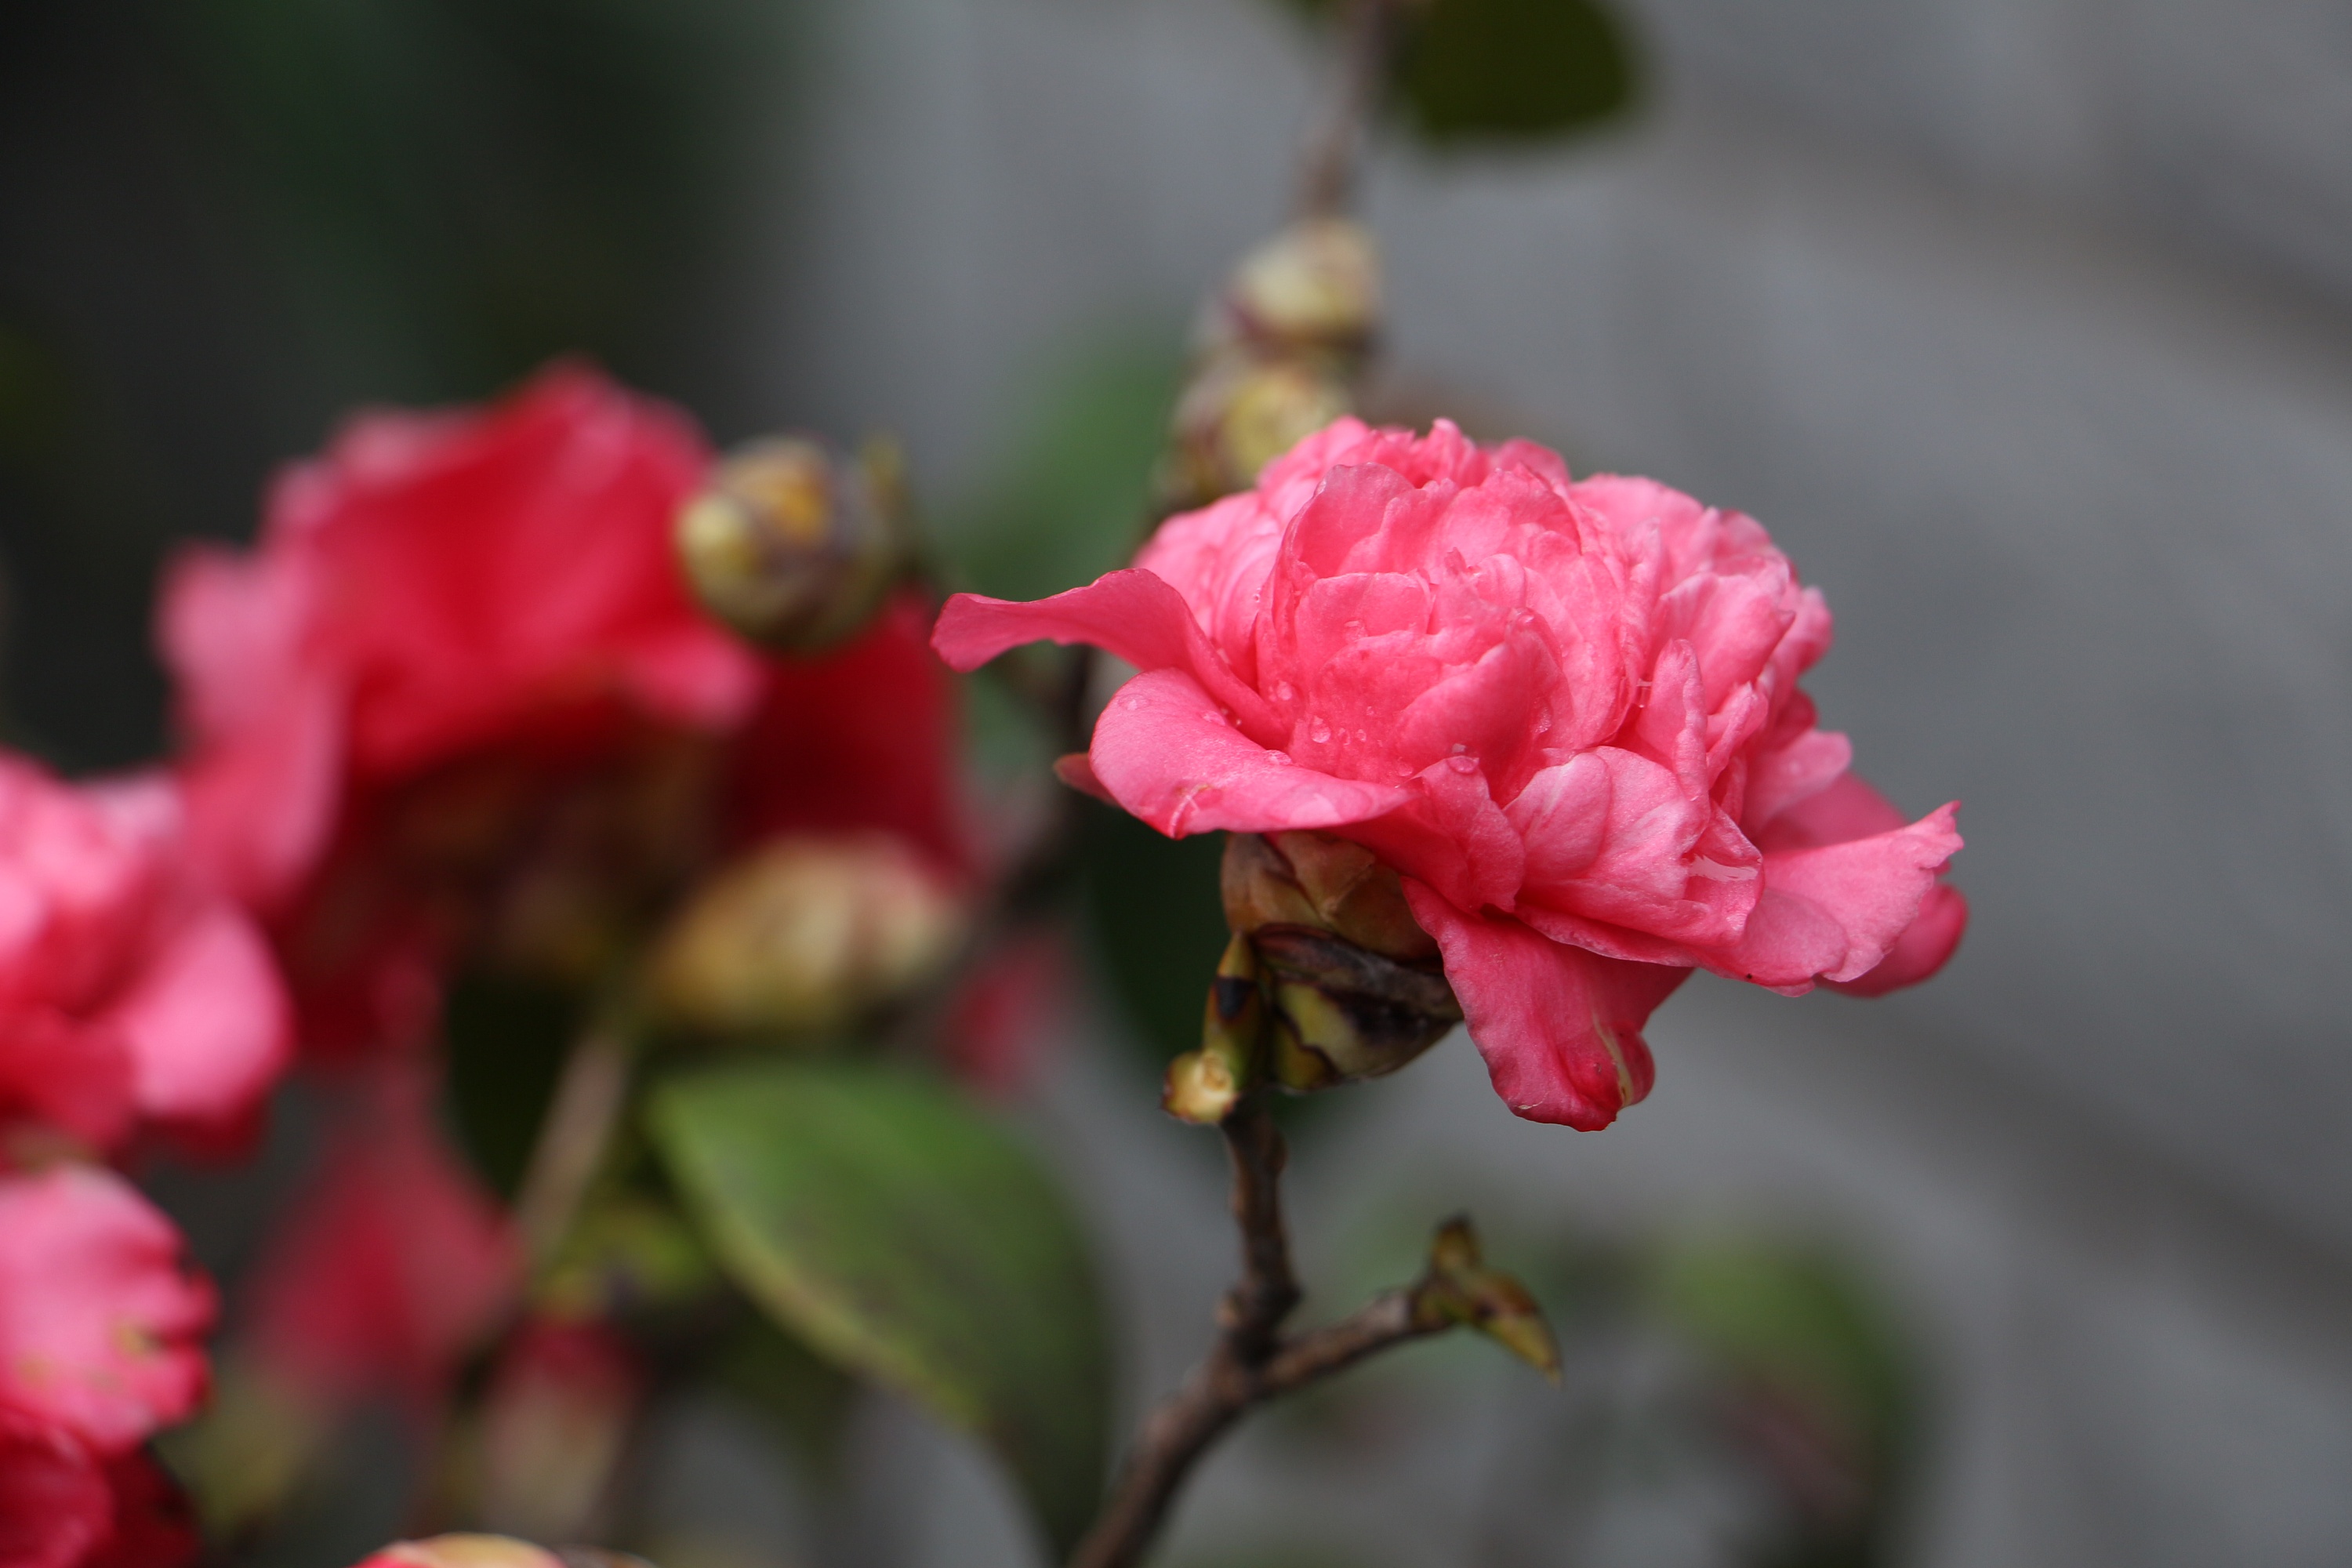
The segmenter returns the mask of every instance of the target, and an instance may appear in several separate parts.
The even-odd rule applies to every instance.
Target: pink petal
[[[1969,906],[1958,889],[1940,883],[1929,889],[1915,920],[1904,931],[1884,960],[1864,973],[1849,982],[1833,983],[1836,989],[1856,996],[1874,997],[1926,980],[1939,970],[1958,947],[1969,921]]]
[[[1393,868],[1428,882],[1461,908],[1510,907],[1526,878],[1527,848],[1510,820],[1491,798],[1486,780],[1477,766],[1457,767],[1466,757],[1440,761],[1416,774],[1404,805],[1378,817],[1349,826],[1341,836],[1364,845]]]
[[[1853,982],[1880,964],[1917,916],[1941,867],[1963,844],[1955,827],[1956,802],[1904,828],[1863,838],[1810,848],[1768,852],[1764,858],[1764,890],[1738,943],[1702,952],[1709,969],[1774,988],[1802,991],[1817,979]]]
[[[1226,720],[1192,676],[1181,669],[1161,668],[1133,679],[1115,695],[1097,722],[1089,758],[1095,777],[1121,806],[1171,837],[1221,829],[1247,832],[1329,827],[1378,816],[1413,798],[1406,788],[1344,780],[1288,761],[1286,755],[1261,747]]]
[[[199,744],[180,774],[191,857],[216,887],[261,911],[273,912],[299,889],[323,854],[337,826],[346,761],[342,700],[322,678],[300,681],[271,712],[211,745]]]
[[[1127,661],[1146,673],[1164,669],[1185,670],[1252,733],[1273,739],[1279,726],[1265,700],[1238,679],[1208,643],[1188,605],[1175,589],[1150,572],[1132,568],[1108,573],[1093,584],[1032,603],[1013,603],[964,593],[952,596],[942,609],[932,637],[933,647],[950,667],[967,672],[1016,646],[1040,639],[1091,645]]]
[[[100,1464],[71,1435],[47,1422],[0,1405],[0,1563],[8,1568],[80,1568],[95,1547],[111,1532],[114,1500]]]
[[[520,1247],[508,1217],[446,1142],[434,1121],[430,1079],[408,1062],[376,1068],[352,1114],[331,1129],[324,1158],[276,1227],[248,1279],[253,1352],[277,1386],[328,1413],[371,1394],[391,1395],[421,1417],[435,1413],[464,1360],[507,1310],[522,1270]]]
[[[1109,805],[1118,804],[1095,773],[1089,756],[1085,752],[1070,752],[1056,758],[1051,768],[1058,780],[1071,788]]]
[[[268,947],[247,917],[225,901],[201,909],[191,916],[105,1018],[130,1047],[139,1110],[167,1129],[201,1141],[232,1133],[254,1113],[291,1056],[290,1011]]]
[[[1751,818],[1759,824],[1757,842],[1769,852],[1842,843],[1890,832],[1904,826],[1905,816],[1867,783],[1850,773],[1843,773],[1811,792],[1799,796],[1768,817],[1755,815],[1751,805]]]
[[[118,1175],[87,1166],[58,1166],[36,1175],[0,1177],[0,1404],[56,1423],[102,1454],[121,1453],[192,1413],[205,1390],[206,1368],[200,1339],[212,1326],[216,1302],[209,1283],[183,1272],[181,1239],[170,1221]]]
[[[130,1134],[135,1113],[135,1070],[129,1047],[115,1031],[91,1026],[52,1008],[18,1008],[0,1034],[0,1125],[24,1116],[47,1123],[96,1149],[110,1150]]]
[[[1763,827],[1790,807],[1819,795],[1845,774],[1852,759],[1852,742],[1842,733],[1809,729],[1789,743],[1755,756],[1748,775],[1743,819],[1754,830]]]
[[[1465,915],[1433,889],[1409,878],[1403,886],[1415,918],[1440,943],[1447,976],[1465,1011],[1468,1030],[1487,1064],[1496,1091],[1517,1115],[1593,1131],[1610,1124],[1622,1109],[1646,1096],[1654,1077],[1654,1066],[1640,1031],[1652,1012],[1688,975],[1688,969],[1618,962],[1549,942],[1515,919]]]

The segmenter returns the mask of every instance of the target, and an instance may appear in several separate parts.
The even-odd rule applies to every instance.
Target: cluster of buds
[[[846,458],[814,438],[795,436],[761,439],[736,449],[717,465],[704,489],[686,503],[677,518],[675,540],[687,577],[706,610],[751,642],[775,651],[806,654],[835,646],[863,628],[911,561],[911,529],[903,461],[894,443],[872,439],[855,458]]]
[[[1345,217],[1317,216],[1301,219],[1244,258],[1207,307],[1196,332],[1192,366],[1174,415],[1171,444],[1158,479],[1161,511],[1186,510],[1250,486],[1265,463],[1356,406],[1360,382],[1379,329],[1381,291],[1377,252],[1368,230]]]
[[[1218,1122],[1251,1090],[1265,1083],[1300,1093],[1385,1075],[1405,1065],[1444,1036],[1464,1016],[1441,965],[1438,946],[1413,920],[1396,872],[1360,846],[1318,832],[1229,836],[1220,882],[1231,938],[1207,999],[1202,1047],[1177,1058],[1168,1070],[1163,1103],[1177,1117],[1202,1123]]]

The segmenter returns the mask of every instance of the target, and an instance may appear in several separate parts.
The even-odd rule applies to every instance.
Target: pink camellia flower
[[[1927,977],[1958,944],[1966,908],[1937,878],[1960,843],[1949,805],[1908,826],[1847,771],[1847,739],[1821,730],[1797,680],[1830,645],[1831,616],[1758,524],[1645,479],[1602,476],[1573,483],[1559,456],[1525,441],[1481,447],[1442,420],[1427,437],[1341,419],[1268,466],[1256,489],[1168,521],[1131,568],[1032,605],[959,595],[944,610],[933,640],[949,664],[965,670],[1030,639],[1092,643],[1139,669],[1101,713],[1089,752],[1063,770],[1166,834],[1318,829],[1364,845],[1401,873],[1413,916],[1432,937],[1500,1095],[1522,1117],[1597,1129],[1648,1091],[1654,1071],[1640,1030],[1654,1009],[1696,967],[1795,994],[1823,982],[1869,993]]]
[[[210,1284],[184,1268],[181,1239],[172,1224],[121,1178],[100,1168],[62,1164],[37,1173],[0,1176],[0,1406],[67,1434],[101,1458],[128,1453],[157,1429],[190,1415],[206,1390],[206,1365],[200,1341],[214,1322],[215,1298]]]
[[[0,1131],[29,1121],[53,1127],[98,1148],[111,1148],[142,1124],[189,1143],[215,1144],[247,1128],[289,1054],[287,1006],[265,942],[240,909],[197,884],[181,844],[178,799],[168,783],[150,777],[79,787],[63,784],[31,762],[0,753]]]

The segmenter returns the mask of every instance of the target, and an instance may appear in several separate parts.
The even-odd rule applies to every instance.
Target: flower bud
[[[1220,1123],[1262,1077],[1260,1053],[1265,1026],[1265,1011],[1255,952],[1246,936],[1234,934],[1222,957],[1205,1005],[1202,1047],[1175,1058],[1167,1070],[1162,1107],[1179,1119],[1202,1124]]]
[[[1165,505],[1179,508],[1196,506],[1252,485],[1265,464],[1354,407],[1350,381],[1343,368],[1322,357],[1272,354],[1240,347],[1213,355],[1201,366],[1180,396],[1171,446],[1159,481]]]
[[[1234,271],[1221,303],[1228,329],[1254,340],[1353,356],[1366,352],[1378,328],[1381,311],[1381,283],[1377,247],[1368,229],[1350,220],[1332,216],[1301,219],[1248,255]]]
[[[1358,382],[1378,331],[1381,300],[1377,252],[1368,230],[1347,219],[1320,216],[1296,223],[1244,258],[1205,309],[1195,334],[1194,359],[1172,421],[1170,448],[1156,483],[1163,513],[1201,506],[1253,484],[1265,464],[1356,406]]]
[[[472,1480],[478,1490],[475,1511],[489,1526],[552,1540],[575,1538],[596,1526],[646,1389],[646,1373],[628,1343],[600,1321],[538,1316],[522,1324],[504,1346],[481,1405]]]
[[[1270,1074],[1283,1087],[1303,1091],[1386,1075],[1411,1061],[1460,1022],[1463,1016],[1442,971],[1404,965],[1326,932],[1285,926],[1261,928],[1251,939],[1261,967],[1271,1026]]]
[[[1269,835],[1229,834],[1221,870],[1221,891],[1229,929],[1245,933],[1271,924],[1320,928],[1350,943],[1404,964],[1435,964],[1439,946],[1413,919],[1396,872],[1360,845],[1316,831],[1282,831]]]
[[[962,941],[967,918],[960,900],[923,861],[894,837],[868,835],[841,837],[793,837],[775,841],[719,874],[691,900],[657,947],[651,971],[656,1005],[688,1026],[721,1033],[807,1033],[840,1026],[866,1011],[905,995],[937,973]]]
[[[853,461],[808,438],[790,436],[755,441],[727,457],[676,520],[676,544],[688,581],[704,607],[743,637],[780,652],[812,653],[839,643],[864,627],[906,565],[910,552],[902,465],[895,445],[874,441]]]
[[[450,1533],[420,1540],[397,1542],[378,1550],[361,1563],[360,1568],[564,1568],[560,1558],[554,1553],[525,1541],[499,1535],[471,1533]]]
[[[1412,1292],[1415,1317],[1426,1327],[1460,1324],[1486,1335],[1557,1384],[1560,1378],[1561,1361],[1557,1342],[1531,1293],[1517,1278],[1485,1266],[1476,1233],[1466,1217],[1457,1216],[1443,1224],[1433,1241],[1426,1272]]]
[[[1462,1012],[1443,973],[1436,944],[1413,921],[1396,873],[1358,845],[1317,832],[1285,832],[1268,836],[1231,834],[1220,879],[1228,925],[1251,949],[1266,1014],[1268,1076],[1287,1089],[1308,1090],[1386,1074],[1412,1060],[1461,1021]]]

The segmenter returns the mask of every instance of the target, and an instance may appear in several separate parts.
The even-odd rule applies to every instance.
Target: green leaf
[[[444,1006],[443,1028],[447,1046],[446,1094],[457,1139],[482,1177],[501,1195],[511,1198],[520,1184],[557,1080],[581,1026],[582,1010],[578,997],[552,986],[474,970],[459,974]]]
[[[1081,1231],[1066,1200],[1020,1144],[946,1088],[874,1067],[782,1063],[700,1074],[665,1085],[651,1103],[652,1135],[725,1268],[757,1304],[820,1354],[916,1399],[944,1421],[982,1437],[1003,1457],[1057,1548],[1066,1548],[1091,1516],[1100,1495],[1107,1434],[1109,1362],[1099,1293]]]
[[[1638,69],[1624,28],[1598,0],[1427,0],[1418,6],[1409,5],[1389,84],[1392,106],[1421,138],[1443,145],[1474,142],[1530,141],[1563,135],[1611,119],[1631,107],[1637,95]],[[1286,8],[1328,26],[1347,9],[1339,0],[1280,0]]]
[[[1400,51],[1394,85],[1404,117],[1423,138],[1442,143],[1484,139],[1526,140],[1560,135],[1610,118],[1631,105],[1636,77],[1624,33],[1608,12],[1588,0],[1431,0]]]
[[[1015,417],[1006,462],[989,477],[975,502],[949,511],[940,533],[940,548],[966,586],[996,596],[1027,600],[1077,586],[1128,563],[1142,541],[1149,516],[1152,466],[1162,446],[1181,370],[1181,348],[1172,336],[1134,333],[1085,344],[1046,375]]]
[[[1218,885],[1224,836],[1215,833],[1172,840],[1119,810],[1090,807],[1082,847],[1088,912],[1097,952],[1138,1038],[1149,1048],[1155,1072],[1171,1057],[1201,1044],[1203,1003],[1229,936]]]

